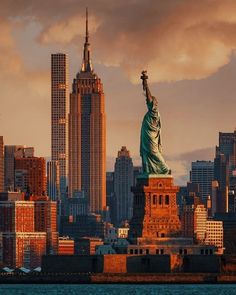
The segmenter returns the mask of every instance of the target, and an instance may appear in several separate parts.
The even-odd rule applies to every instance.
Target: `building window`
[[[146,253],[148,256],[149,252],[149,249],[146,249]]]
[[[166,195],[165,198],[165,204],[168,205],[169,205],[169,195]]]
[[[183,250],[181,249],[179,249],[179,254],[182,255],[183,254]]]
[[[157,195],[153,195],[153,205],[156,205],[157,203]]]
[[[135,249],[134,253],[137,254],[138,254],[138,249]]]
[[[164,253],[164,249],[160,249],[160,254],[163,255]]]
[[[159,255],[159,249],[156,249],[156,254]]]
[[[143,254],[143,250],[141,248],[139,251],[139,254]]]
[[[159,205],[163,204],[162,203],[162,200],[163,196],[161,194],[159,197]]]
[[[130,254],[133,254],[133,249],[130,249]]]

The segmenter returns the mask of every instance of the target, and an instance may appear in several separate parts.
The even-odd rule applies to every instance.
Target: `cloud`
[[[38,148],[45,151],[48,150],[48,144],[44,142],[45,132],[37,126],[49,125],[49,121],[50,101],[46,98],[50,97],[50,78],[49,71],[37,70],[39,69],[30,70],[26,67],[23,59],[19,52],[15,38],[14,40],[13,28],[16,23],[0,17],[1,36],[0,49],[0,82],[1,94],[0,101],[1,105],[0,114],[0,132],[4,137],[5,144],[26,144],[30,146],[37,146],[36,153]],[[34,136],[37,130],[38,136]]]
[[[10,23],[4,19],[0,18],[1,35],[0,50],[0,75],[4,76],[6,74],[19,74],[19,73],[22,69],[22,60],[19,54],[18,54],[14,39],[11,33],[12,27]]]
[[[176,157],[179,159],[179,160],[189,162],[200,160],[205,161],[213,160],[215,152],[215,151],[214,147],[209,147],[207,148],[199,149],[188,152],[183,153]]]
[[[214,157],[214,149],[213,147],[209,147],[207,148],[199,149],[188,152],[185,152],[180,154],[170,155],[166,155],[165,158],[169,166],[171,167],[172,173],[174,176],[177,184],[181,185],[185,185],[188,180],[189,182],[189,172],[191,169],[191,163],[198,160],[201,161],[213,161]]]
[[[94,1],[86,0],[58,0],[56,6],[54,0],[43,1],[43,4],[36,1],[6,1],[2,0],[0,6],[1,14],[8,18],[24,21],[36,21],[41,24],[42,29],[38,37],[38,41],[45,45],[53,43],[81,46],[77,39],[84,33],[84,22],[85,6],[89,7],[90,19],[91,42],[96,51],[95,60],[107,65],[120,66],[132,82],[138,83],[141,69],[148,69],[152,82],[167,81],[177,81],[187,79],[202,79],[211,75],[228,63],[236,47],[236,37],[235,33],[236,27],[236,2],[232,0],[203,0],[199,1],[191,0],[150,0],[146,1],[140,0],[118,1],[100,0]]]
[[[165,157],[168,162],[177,162],[181,163],[182,167],[185,169],[189,169],[192,161],[193,162],[198,160],[201,161],[213,161],[214,157],[214,147],[207,147],[209,148],[204,148],[178,154],[166,155]]]
[[[140,9],[134,17],[130,17],[129,21],[126,20],[127,15],[117,15],[115,19],[119,18],[118,24],[111,18],[100,27],[97,34],[101,44],[106,44],[106,40],[111,36],[111,30],[114,30],[113,34],[115,38],[109,42],[109,49],[101,45],[99,52],[102,62],[119,65],[121,65],[134,83],[138,81],[140,69],[147,68],[153,82],[158,81],[165,81],[189,79],[201,79],[210,76],[223,66],[228,63],[231,55],[235,49],[236,45],[235,31],[236,27],[236,21],[235,17],[231,12],[236,9],[236,3],[229,1],[191,1],[187,1],[179,1],[179,4],[163,10],[163,15],[155,15],[154,11],[158,9],[159,3],[158,1],[149,6],[149,11]],[[127,26],[121,26],[121,18],[125,24],[128,22]],[[105,26],[109,27],[109,31],[105,31]],[[141,15],[145,16],[141,21]]]
[[[59,43],[65,44],[70,43],[75,40],[77,41],[76,37],[80,36],[84,36],[85,32],[85,21],[84,16],[83,16],[76,14],[66,20],[59,21],[48,27],[43,30],[40,35],[38,41],[44,44],[47,44]],[[89,33],[93,34],[94,33],[95,33],[100,24],[100,23],[96,18],[94,15],[90,15],[89,20]]]

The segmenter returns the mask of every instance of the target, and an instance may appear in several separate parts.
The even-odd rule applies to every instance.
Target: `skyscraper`
[[[0,192],[4,191],[4,147],[3,136],[0,136]]]
[[[230,133],[224,133],[220,132],[219,135],[219,145],[216,149],[216,158],[217,156],[218,155],[223,154],[225,158],[225,162],[227,163],[228,169],[227,174],[228,172],[229,185],[229,189],[236,190],[236,129],[234,132]]]
[[[226,158],[229,163],[229,171],[232,175],[232,173],[236,168],[236,129],[234,132],[230,133],[226,133],[220,132],[219,135],[219,145],[217,148],[220,153],[224,154]]]
[[[110,219],[111,217],[111,223],[113,223],[113,225],[116,221],[116,213],[115,215],[116,210],[115,206],[114,189],[114,172],[106,172],[106,204],[109,209]]]
[[[214,180],[215,180],[212,184],[212,194],[215,212],[219,213],[223,213],[228,212],[228,201],[229,179],[229,163],[226,158],[226,156],[217,149],[216,150],[216,155],[214,161]]]
[[[229,207],[229,203],[236,203],[236,130],[231,133],[227,133],[219,132],[219,144],[216,148],[216,153],[214,163],[214,178],[218,183],[218,188],[216,192],[216,211],[221,213],[228,212],[229,208],[231,212],[234,211],[234,206],[230,205]]]
[[[72,197],[74,193],[83,190],[85,196],[89,201],[90,212],[94,212],[98,213],[102,211],[106,205],[106,171],[105,167],[106,147],[105,120],[105,108],[103,88],[101,80],[93,70],[90,57],[90,49],[88,29],[88,14],[86,10],[86,33],[84,46],[83,59],[81,70],[77,74],[73,82],[72,91],[70,98],[69,129],[69,196]]]
[[[61,197],[65,199],[66,190],[67,186],[67,174],[68,166],[67,168],[68,146],[68,123],[67,119],[69,98],[68,87],[68,64],[67,55],[62,53],[51,54],[51,154],[52,160],[59,162],[60,188]]]
[[[130,220],[132,216],[133,210],[133,193],[131,192],[131,188],[133,185],[133,164],[131,156],[130,158],[130,153],[124,145],[119,152],[118,150],[118,156],[116,159],[114,173],[114,185],[115,201],[116,225],[118,226],[126,220]]]
[[[206,204],[208,196],[211,195],[212,183],[212,182],[214,178],[214,162],[208,161],[195,161],[197,162],[192,162],[191,173],[190,177],[192,183],[195,183],[199,184],[199,192],[201,199],[204,204]]]

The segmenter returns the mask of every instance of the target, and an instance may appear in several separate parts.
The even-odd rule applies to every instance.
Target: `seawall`
[[[209,283],[213,284],[220,283],[236,283],[236,274],[226,274],[200,273],[190,274],[188,273],[174,274],[116,274],[118,273],[112,274],[113,273],[105,274],[60,274],[45,274],[29,275],[22,274],[6,275],[0,275],[0,284],[68,284],[200,284]]]

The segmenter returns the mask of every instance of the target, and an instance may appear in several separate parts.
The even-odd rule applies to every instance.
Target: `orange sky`
[[[91,1],[66,0],[28,1],[0,0],[0,25],[1,29],[0,46],[0,134],[4,136],[5,144],[26,144],[34,147],[38,156],[50,156],[50,53],[65,52],[69,55],[71,81],[80,68],[83,48],[84,22],[85,7],[89,6],[90,22],[90,41],[92,49],[92,59],[96,73],[103,79],[106,101],[107,125],[107,147],[108,171],[112,168],[113,159],[122,145],[126,145],[134,158],[135,163],[139,163],[139,141],[140,125],[146,108],[139,77],[142,69],[148,69],[151,92],[159,99],[163,130],[163,151],[178,183],[182,184],[186,181],[189,164],[192,160],[212,159],[219,131],[233,131],[236,126],[235,117],[236,97],[236,60],[235,56],[236,38],[236,0],[166,0],[125,0],[101,0]]]

